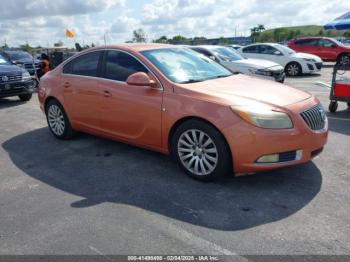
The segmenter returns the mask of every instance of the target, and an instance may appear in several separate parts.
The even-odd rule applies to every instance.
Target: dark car
[[[23,101],[29,101],[31,98],[34,91],[35,85],[33,80],[28,71],[13,64],[0,55],[0,98],[7,97],[17,96]]]
[[[350,59],[350,46],[347,46],[336,40],[336,39],[324,37],[305,37],[303,38],[293,39],[289,41],[288,46],[292,49],[298,52],[310,53],[321,57],[323,61],[328,61],[342,63],[348,63]]]
[[[36,59],[33,58],[33,56],[26,52],[22,51],[6,51],[2,52],[2,54],[7,60],[18,66],[23,68],[29,72],[31,76],[35,76],[40,67],[40,61]]]

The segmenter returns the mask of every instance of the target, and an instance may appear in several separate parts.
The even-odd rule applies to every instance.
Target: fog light
[[[270,154],[272,155],[267,155],[260,157],[257,161],[257,163],[275,163],[279,162],[279,154]]]

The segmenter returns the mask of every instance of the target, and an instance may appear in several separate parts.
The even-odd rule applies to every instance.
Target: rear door
[[[246,47],[242,49],[242,55],[247,58],[258,58],[260,57],[259,52],[259,45],[252,45],[247,47]]]
[[[104,52],[100,50],[99,51],[95,51],[84,54],[74,59],[63,67],[62,81],[63,97],[66,111],[67,111],[73,123],[86,127],[94,129],[98,129],[100,125],[100,112],[102,93],[99,87],[99,77],[101,73],[100,66]]]

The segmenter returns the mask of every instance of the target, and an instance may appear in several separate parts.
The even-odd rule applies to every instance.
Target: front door
[[[163,91],[159,82],[159,88],[153,89],[137,86],[131,86],[126,83],[127,78],[132,74],[138,72],[146,72],[153,80],[158,81],[150,71],[142,64],[136,58],[125,52],[116,50],[110,50],[106,52],[103,64],[104,71],[103,78],[100,83],[100,88],[103,96],[101,120],[103,131],[108,134],[130,142],[146,146],[157,147],[161,147],[161,124]]]

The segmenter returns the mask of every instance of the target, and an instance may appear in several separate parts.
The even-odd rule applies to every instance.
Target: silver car
[[[258,59],[246,59],[236,51],[229,47],[217,46],[213,46],[207,45],[205,46],[189,46],[189,48],[214,60],[222,65],[234,73],[240,73],[244,74],[273,80],[282,83],[284,82],[286,76],[284,72],[284,68],[280,65],[274,62],[266,60]]]

